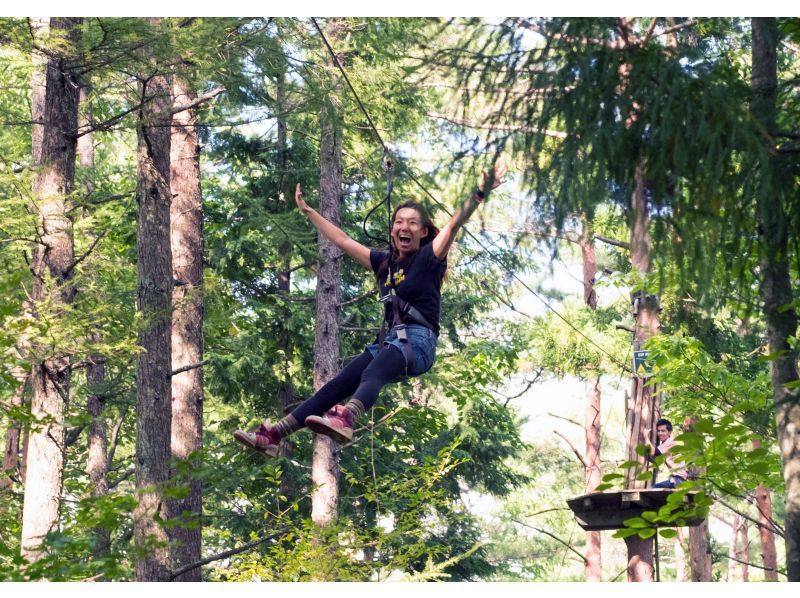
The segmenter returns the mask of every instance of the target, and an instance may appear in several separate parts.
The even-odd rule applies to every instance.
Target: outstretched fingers
[[[296,203],[299,209],[304,212],[308,209],[308,205],[305,201],[302,196],[302,192],[300,183],[296,183],[295,196]]]

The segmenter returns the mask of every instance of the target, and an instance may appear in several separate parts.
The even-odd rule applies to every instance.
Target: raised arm
[[[300,184],[296,184],[295,199],[298,207],[311,221],[320,232],[345,253],[367,269],[372,270],[370,259],[370,249],[354,240],[338,227],[326,219],[320,214],[308,205],[303,199]]]
[[[489,183],[489,177],[486,171],[483,171],[483,180],[471,197],[460,206],[451,219],[441,230],[432,243],[432,249],[437,258],[441,260],[447,255],[458,231],[482,202],[485,198],[485,190]],[[492,190],[503,183],[503,179],[508,169],[506,162],[501,158],[493,165],[493,175],[491,185]]]

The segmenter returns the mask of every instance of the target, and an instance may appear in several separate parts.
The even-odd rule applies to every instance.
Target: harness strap
[[[406,367],[406,375],[408,375],[408,370],[413,363],[413,350],[411,344],[408,340],[406,329],[406,325],[402,321],[398,304],[398,299],[396,295],[393,295],[392,301],[393,321],[393,328],[396,332],[399,339],[403,347],[403,352],[405,357]]]

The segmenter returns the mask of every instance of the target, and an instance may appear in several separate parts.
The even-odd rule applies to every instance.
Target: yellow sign
[[[653,365],[648,359],[650,351],[645,350],[641,350],[639,351],[634,351],[634,371],[637,377],[642,378],[646,378],[653,375]]]

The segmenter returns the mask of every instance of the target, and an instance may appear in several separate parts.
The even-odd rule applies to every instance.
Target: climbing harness
[[[411,344],[408,339],[406,328],[408,320],[414,324],[419,324],[433,330],[434,328],[417,308],[397,295],[395,290],[394,275],[392,267],[392,257],[391,252],[389,257],[380,264],[376,273],[377,282],[381,293],[380,302],[391,307],[391,316],[385,314],[378,337],[379,351],[384,349],[384,340],[388,330],[394,330],[403,347],[406,375],[413,362],[413,353]],[[384,291],[381,285],[381,278],[388,270],[388,274]]]
[[[389,145],[384,145],[383,166],[386,173],[386,183],[387,191],[384,201],[374,206],[366,216],[363,222],[363,230],[369,238],[388,244],[389,255],[379,266],[376,272],[376,277],[380,295],[379,299],[382,304],[391,306],[391,316],[385,312],[378,339],[379,351],[384,348],[384,340],[389,330],[394,330],[403,347],[406,375],[413,362],[413,350],[406,331],[406,321],[425,326],[433,331],[434,328],[417,308],[398,296],[395,290],[394,273],[392,269],[394,249],[391,239],[392,216],[391,199],[394,183],[393,172],[395,160],[393,154],[393,147]],[[385,202],[388,219],[388,241],[371,236],[366,228],[367,220],[374,211]],[[381,277],[388,272],[385,291],[381,284]]]

